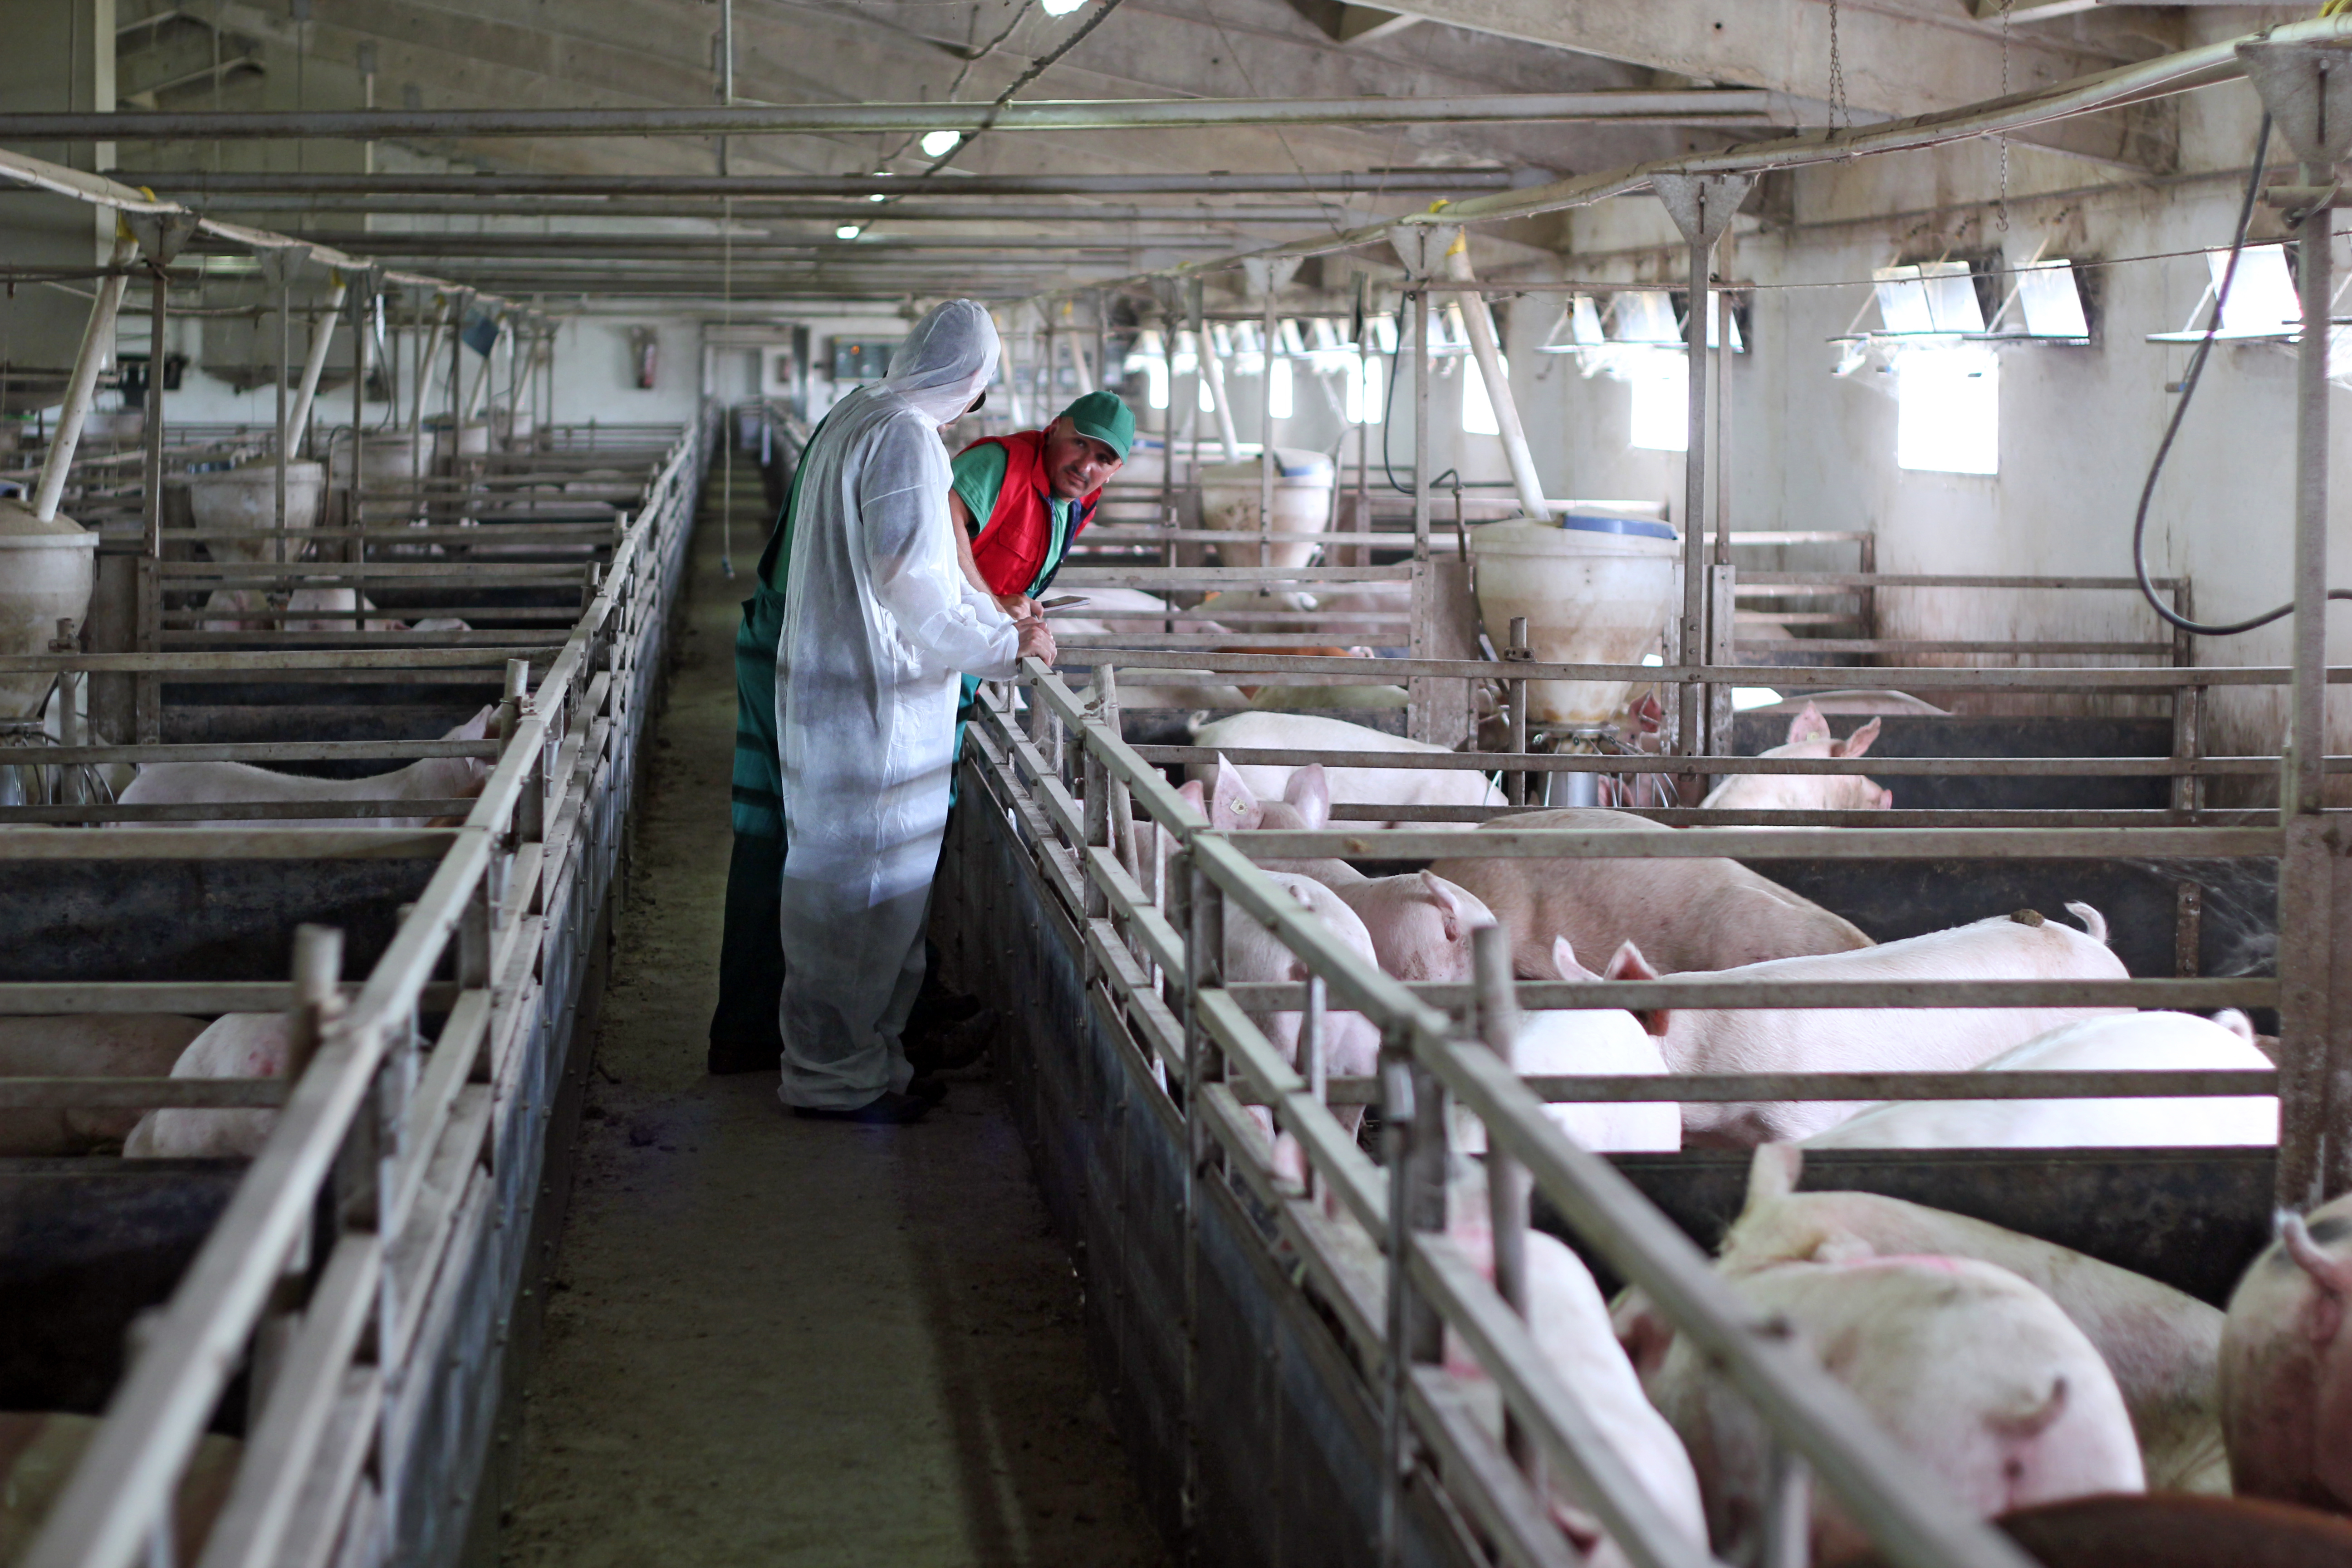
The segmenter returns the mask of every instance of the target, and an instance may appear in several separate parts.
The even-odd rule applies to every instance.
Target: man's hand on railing
[[[1015,623],[1019,631],[1019,658],[1038,658],[1050,665],[1057,658],[1057,652],[1054,637],[1042,616],[1020,619]]]

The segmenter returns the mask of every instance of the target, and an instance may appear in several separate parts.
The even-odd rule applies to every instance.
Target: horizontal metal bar
[[[0,806],[0,824],[116,824],[214,821],[266,821],[334,818],[461,818],[474,805],[470,797],[340,799],[251,802],[200,802],[163,805],[73,805]]]
[[[1727,89],[1302,100],[1204,99],[817,104],[659,108],[0,113],[0,141],[332,139],[826,134],[845,132],[1051,132],[1213,126],[1603,121],[1634,123],[1790,123],[1789,100],[1759,89]]]
[[[284,1103],[290,1087],[284,1079],[134,1078],[0,1078],[0,1110],[118,1109],[121,1110],[275,1108]]]
[[[2287,685],[2292,681],[2288,667],[1968,668],[1947,667],[1806,667],[1765,665],[1661,666],[1399,658],[1381,661],[1391,675],[1454,679],[1615,681],[1680,685],[1702,683],[1780,689],[1793,696],[1808,689],[1894,690],[1913,694],[1932,689],[2161,691],[2171,688]],[[1199,655],[1142,650],[1118,663],[1142,669],[1201,661],[1197,667],[1227,671],[1352,674],[1354,666],[1316,656]],[[2352,684],[2352,666],[2335,666],[2328,669],[2329,684]],[[1120,572],[1144,587],[1153,580],[1138,572]],[[1780,645],[1789,652],[1802,651],[1802,641]],[[1066,584],[1074,572],[1066,569],[1056,581]],[[1278,665],[1270,661],[1286,656],[1293,661]]]
[[[260,672],[328,670],[368,670],[394,678],[412,670],[486,669],[497,675],[511,658],[526,658],[543,664],[559,653],[562,644],[538,643],[499,647],[383,650],[301,650],[173,654],[80,652],[58,654],[0,655],[0,674],[50,673],[66,670],[173,676],[205,672],[241,677]]]
[[[1428,168],[1352,173],[1148,174],[1105,175],[979,175],[950,168],[936,176],[868,175],[758,175],[467,174],[160,171],[112,174],[125,184],[202,198],[264,193],[436,195],[466,198],[544,195],[564,197],[657,196],[752,201],[782,197],[897,198],[918,192],[924,200],[1160,194],[1214,195],[1326,193],[1334,195],[1509,189],[1517,176],[1504,168]]]
[[[1523,981],[1517,988],[1523,1007],[1569,1011],[1681,1009],[2013,1009],[2059,1007],[2154,1008],[2207,1012],[2227,1007],[2276,1006],[2279,982],[2270,977],[2101,980],[1816,980],[1749,978],[1738,969],[1608,984]],[[1225,989],[1252,1011],[1302,1005],[1305,988],[1295,983],[1233,983]],[[1458,1012],[1475,1004],[1473,987],[1462,983],[1415,983],[1408,988],[1420,1002]]]
[[[1755,572],[1741,570],[1737,578],[1738,589],[1815,585],[1856,589],[1890,587],[2138,591],[2137,579],[2128,577],[1801,572]]]
[[[1443,858],[1575,858],[1625,859],[1723,857],[1746,860],[2043,858],[2137,859],[2276,858],[2283,852],[2284,834],[2276,827],[2027,828],[1958,828],[1874,832],[1849,829],[1692,827],[1662,834],[1550,829],[1479,829],[1474,837],[1458,832],[1388,829],[1367,832],[1253,830],[1220,834],[1242,852],[1255,858],[1373,858],[1387,859]]]
[[[1223,587],[1241,584],[1320,583],[1391,583],[1410,580],[1411,567],[1265,566],[1087,567],[1066,567],[1055,578],[1059,586]],[[1231,536],[1235,542],[1249,542],[1255,535],[1244,534]]]
[[[0,862],[89,860],[397,859],[428,858],[446,854],[459,837],[456,829],[142,829],[0,826]]]
[[[1237,765],[1257,765],[1391,768],[1409,771],[1565,773],[1824,776],[1828,775],[2052,777],[2275,776],[2280,760],[2267,757],[2129,758],[2089,757],[1909,757],[1872,755],[1863,759],[1744,756],[1345,751],[1291,748],[1139,745],[1136,750],[1149,762],[1208,763],[1220,756]],[[2352,772],[2352,757],[2327,758],[2328,773]],[[1374,661],[1365,673],[1372,675],[1384,661]]]
[[[2097,655],[2168,657],[2175,651],[2168,642],[2095,641],[1964,641],[1960,640],[1805,637],[1799,644],[1807,653],[1852,655],[1882,655],[1927,653],[1965,653],[2017,656],[2049,655]],[[1788,639],[1738,637],[1735,646],[1744,649],[1789,651],[1791,646]],[[1771,621],[1780,617],[1759,614],[1754,620]]]
[[[497,741],[436,740],[425,741],[205,742],[35,747],[0,747],[0,763],[152,763],[234,761],[239,762],[401,761],[434,757],[496,757],[500,750]]]
[[[2184,1098],[2271,1096],[2279,1092],[2275,1070],[1984,1071],[1973,1072],[1789,1073],[1611,1076],[1528,1075],[1523,1080],[1535,1097],[1552,1103],[1740,1103],[1760,1100],[1843,1102]],[[1381,1097],[1376,1078],[1334,1077],[1328,1080],[1329,1104],[1378,1104]]]

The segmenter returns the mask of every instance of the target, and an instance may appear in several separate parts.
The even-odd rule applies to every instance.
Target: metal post
[[[1527,1170],[1489,1141],[1486,1167],[1496,1291],[1524,1320],[1531,1310],[1526,1243],[1532,1184]],[[1480,1039],[1508,1067],[1515,1067],[1514,1051],[1523,1024],[1517,1003],[1509,933],[1502,926],[1487,926],[1473,931],[1473,954],[1477,999],[1477,1027]],[[1536,1496],[1544,1494],[1541,1450],[1507,1408],[1504,1432],[1507,1451],[1528,1479]]]
[[[1260,430],[1260,508],[1257,565],[1271,566],[1271,539],[1276,479],[1276,430],[1273,403],[1278,326],[1274,286],[1270,284],[1265,292],[1263,313],[1263,378]]]
[[[68,381],[56,431],[50,442],[33,501],[35,517],[46,521],[56,517],[87,415],[95,395],[98,374],[114,352],[116,318],[129,279],[119,269],[99,279],[91,310]],[[137,253],[136,242],[127,236],[117,238],[109,265],[115,269],[127,268]]]
[[[1507,711],[1510,750],[1523,755],[1528,750],[1528,682],[1523,679],[1513,679],[1507,684]],[[1508,647],[1503,651],[1506,662],[1530,663],[1533,657],[1528,639],[1528,622],[1525,616],[1513,616],[1508,621]],[[1509,799],[1514,805],[1526,805],[1529,776],[1525,769],[1515,770],[1509,776]]]
[[[1457,295],[1472,352],[1486,390],[1511,473],[1526,514],[1533,520],[1549,521],[1550,512],[1501,358],[1501,351],[1485,298],[1475,291]],[[1457,282],[1475,281],[1466,247],[1466,231],[1456,231],[1444,256],[1447,275]]]
[[[1711,254],[1751,183],[1746,176],[1668,176],[1657,178],[1653,186],[1688,244],[1689,293],[1685,333],[1688,410],[1684,511],[1684,607],[1679,645],[1683,660],[1705,659],[1711,646],[1707,634],[1708,578],[1705,546],[1707,454],[1708,327]],[[1708,684],[1685,685],[1679,696],[1678,745],[1685,756],[1719,749],[1705,733],[1704,719],[1712,693]]]
[[[731,106],[735,100],[733,22],[733,0],[719,0],[719,100],[722,106]],[[730,175],[730,139],[722,134],[719,139],[718,173],[722,178]]]
[[[1188,1560],[1201,1510],[1199,1372],[1201,1341],[1199,1258],[1201,1229],[1200,1208],[1209,1142],[1200,1097],[1208,1077],[1204,1059],[1210,1047],[1197,1003],[1202,988],[1222,985],[1224,915],[1223,890],[1187,855],[1181,857],[1181,874],[1188,889],[1187,973],[1184,998],[1183,1111],[1187,1146],[1184,1210],[1186,1223],[1184,1254],[1185,1342],[1182,1394],[1183,1479],[1180,1501],[1181,1526],[1188,1543]]]
[[[1430,340],[1434,309],[1431,296],[1423,288],[1412,296],[1414,386],[1413,395],[1414,436],[1413,447],[1414,480],[1413,500],[1414,561],[1424,562],[1428,559],[1431,521],[1431,445],[1429,428],[1431,389]]]
[[[143,469],[143,531],[138,564],[135,643],[141,652],[154,652],[161,647],[164,407],[163,365],[166,350],[167,276],[160,265],[154,272],[151,292],[150,368]],[[140,744],[161,742],[161,680],[158,675],[143,673],[134,678],[132,702],[132,734]]]
[[[2283,1207],[2300,1209],[2352,1187],[2352,995],[2338,999],[2333,981],[2336,912],[2352,880],[2321,816],[2325,764],[2328,383],[2333,282],[2333,208],[2323,199],[2297,225],[2298,283],[2302,310],[2297,383],[2294,585],[2290,717],[2284,748],[2279,808],[2285,838],[2278,895],[2282,1126],[2274,1199]],[[2341,48],[2263,42],[2239,45],[2236,52],[2271,114],[2298,155],[2305,186],[2328,186],[2332,170],[2352,149],[2352,60]]]
[[[348,294],[348,282],[340,271],[332,271],[328,300],[314,321],[301,380],[288,426],[286,450],[289,458],[301,447],[315,405],[316,392],[331,343],[331,334],[336,318]]]

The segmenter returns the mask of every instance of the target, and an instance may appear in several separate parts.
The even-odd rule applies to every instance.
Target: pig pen
[[[144,1552],[201,1436],[236,1436],[244,1447],[204,1562],[457,1563],[478,1530],[499,1404],[536,1319],[519,1297],[527,1260],[553,1243],[581,1086],[578,1053],[597,1009],[637,766],[709,444],[705,431],[547,431],[551,450],[438,480],[479,523],[410,527],[425,492],[358,497],[314,560],[267,564],[268,580],[356,585],[405,615],[467,614],[470,633],[317,628],[212,632],[174,623],[237,570],[223,562],[160,560],[136,535],[105,538],[149,584],[142,648],[16,658],[64,679],[61,708],[149,738],[103,745],[68,718],[52,743],[15,748],[3,759],[45,785],[29,804],[1,807],[0,1009],[11,1014],[286,1012],[295,1020],[296,1070],[285,1078],[0,1079],[0,1108],[277,1108],[275,1128],[251,1160],[0,1159],[0,1299],[17,1334],[0,1367],[5,1405],[105,1416],[31,1550],[37,1561],[98,1562]],[[84,768],[127,763],[247,761],[350,779],[429,756],[478,756],[488,775],[472,797],[119,805]],[[488,705],[496,710],[486,740],[429,740]],[[544,487],[596,469],[593,497]],[[435,826],[383,828],[363,819],[423,815]]]
[[[1796,1005],[1771,984],[1693,977],[1595,987],[1520,981],[1506,989],[1390,979],[1303,915],[1254,862],[1331,855],[1385,871],[1465,852],[1459,831],[1361,826],[1378,809],[1339,807],[1325,831],[1210,831],[1171,791],[1167,772],[1207,758],[1199,747],[1130,744],[1117,706],[1033,663],[974,725],[937,916],[950,964],[1013,1023],[1000,1051],[1048,1204],[1082,1265],[1096,1368],[1159,1522],[1208,1562],[1559,1561],[1559,1542],[1512,1454],[1538,1452],[1655,1562],[1685,1561],[1533,1352],[1510,1309],[1445,1240],[1439,1196],[1449,1098],[1485,1125],[1490,1180],[1531,1172],[1537,1223],[1575,1247],[1603,1283],[1640,1283],[1721,1361],[1775,1434],[1875,1534],[1936,1542],[1940,1562],[1977,1561],[1982,1529],[1949,1513],[1861,1426],[1828,1413],[1814,1371],[1762,1338],[1702,1266],[1745,1191],[1744,1154],[1587,1155],[1540,1116],[1546,1100],[1870,1098],[2285,1094],[2290,1139],[2301,1128],[2291,1072],[1905,1075],[1516,1079],[1477,1042],[1475,1019],[1517,1007]],[[2128,980],[1809,985],[1803,1006],[2050,1005],[2277,1009],[2283,988],[2261,961],[2233,972],[2223,957],[2273,940],[2282,837],[2275,814],[2168,805],[2179,779],[2278,766],[2276,759],[2037,756],[1983,730],[1859,763],[1720,755],[1660,757],[1651,771],[1876,774],[2045,793],[2030,805],[1913,804],[1890,812],[1650,813],[1694,824],[1644,852],[1732,856],[1868,921],[1897,909],[1923,928],[2077,898],[2109,904]],[[1885,1193],[2038,1235],[2219,1301],[2265,1240],[2283,1161],[2263,1148],[1818,1152],[1803,1187]],[[2152,689],[2287,679],[2267,669],[1903,670],[1774,667],[1779,687]],[[1294,1066],[1259,1022],[1274,1007],[1302,1009],[1306,1042],[1329,1009],[1360,1013],[1386,1042],[1379,1079],[1336,1076],[1305,1043]],[[1154,649],[1067,656],[1140,684],[1181,658],[1229,675],[1344,679],[1349,660]],[[1551,771],[1622,767],[1627,759],[1518,754],[1260,752],[1230,753],[1238,762]],[[1311,976],[1308,984],[1219,983],[1220,931],[1237,920],[1271,931]],[[1624,838],[1590,832],[1491,829],[1478,836],[1485,857],[1623,856]],[[1516,1450],[1470,1415],[1471,1388],[1435,1363],[1440,1327],[1468,1345],[1511,1412]],[[1427,682],[1608,676],[1610,668],[1408,658],[1397,672]],[[2228,921],[2184,925],[2185,887],[2228,889]],[[1378,1164],[1333,1113],[1360,1104],[1381,1116]],[[2139,792],[2071,806],[2047,795],[2073,776]],[[1298,1142],[1304,1173],[1276,1166],[1253,1107]],[[1505,807],[1413,807],[1413,817],[1483,821]],[[1643,672],[1670,682],[1729,672],[1670,667]],[[2105,737],[2117,750],[2148,743],[2144,725]],[[1155,826],[1174,853],[1164,864],[1147,848]]]

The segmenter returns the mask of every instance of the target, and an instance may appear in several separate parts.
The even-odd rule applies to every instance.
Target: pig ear
[[[1200,781],[1192,780],[1180,785],[1177,792],[1181,797],[1196,811],[1206,816],[1207,808],[1203,795],[1203,786]]]
[[[1803,1169],[1803,1150],[1790,1142],[1767,1142],[1757,1147],[1751,1160],[1748,1186],[1742,1212],[1743,1217],[1765,1203],[1790,1194],[1795,1189]]]
[[[1788,743],[1792,744],[1812,741],[1826,741],[1831,739],[1830,727],[1815,703],[1810,700],[1792,719],[1788,736]]]
[[[1603,979],[1611,981],[1631,980],[1639,981],[1655,980],[1659,976],[1633,942],[1629,940],[1620,946],[1603,973]],[[1649,1035],[1663,1038],[1668,1032],[1671,1013],[1664,1009],[1634,1010],[1634,1016]]]
[[[1465,913],[1463,905],[1451,885],[1430,870],[1424,869],[1418,874],[1426,893],[1440,912],[1445,940],[1450,942],[1460,942],[1465,923]]]
[[[1236,819],[1249,816],[1258,803],[1238,773],[1221,753],[1212,795],[1213,809],[1209,814],[1212,826],[1222,827],[1233,826]]]
[[[1892,809],[1894,805],[1894,795],[1891,788],[1882,787],[1879,792],[1879,799],[1875,809]]]
[[[1603,978],[1610,981],[1622,980],[1647,981],[1658,978],[1657,973],[1646,960],[1635,943],[1628,939],[1614,953],[1603,973]]]
[[[1308,830],[1320,830],[1329,819],[1330,800],[1328,776],[1320,763],[1310,763],[1295,771],[1286,784],[1284,799],[1297,809]]]
[[[1584,967],[1576,957],[1571,944],[1565,936],[1556,936],[1551,950],[1552,960],[1560,978],[1571,982],[1598,982],[1602,978]]]
[[[2338,1298],[2352,1296],[2352,1259],[2338,1258],[2326,1252],[2312,1238],[2302,1216],[2284,1210],[2277,1217],[2279,1238],[2288,1256],[2305,1272],[2323,1293]]]
[[[2257,1045],[2256,1033],[2248,1016],[2242,1011],[2232,1008],[2224,1010],[2215,1015],[2212,1021],[2233,1033],[2249,1045]]]
[[[1873,718],[1868,723],[1856,730],[1851,736],[1842,742],[1832,742],[1831,755],[1850,758],[1862,756],[1879,735],[1882,727],[1880,719]]]

